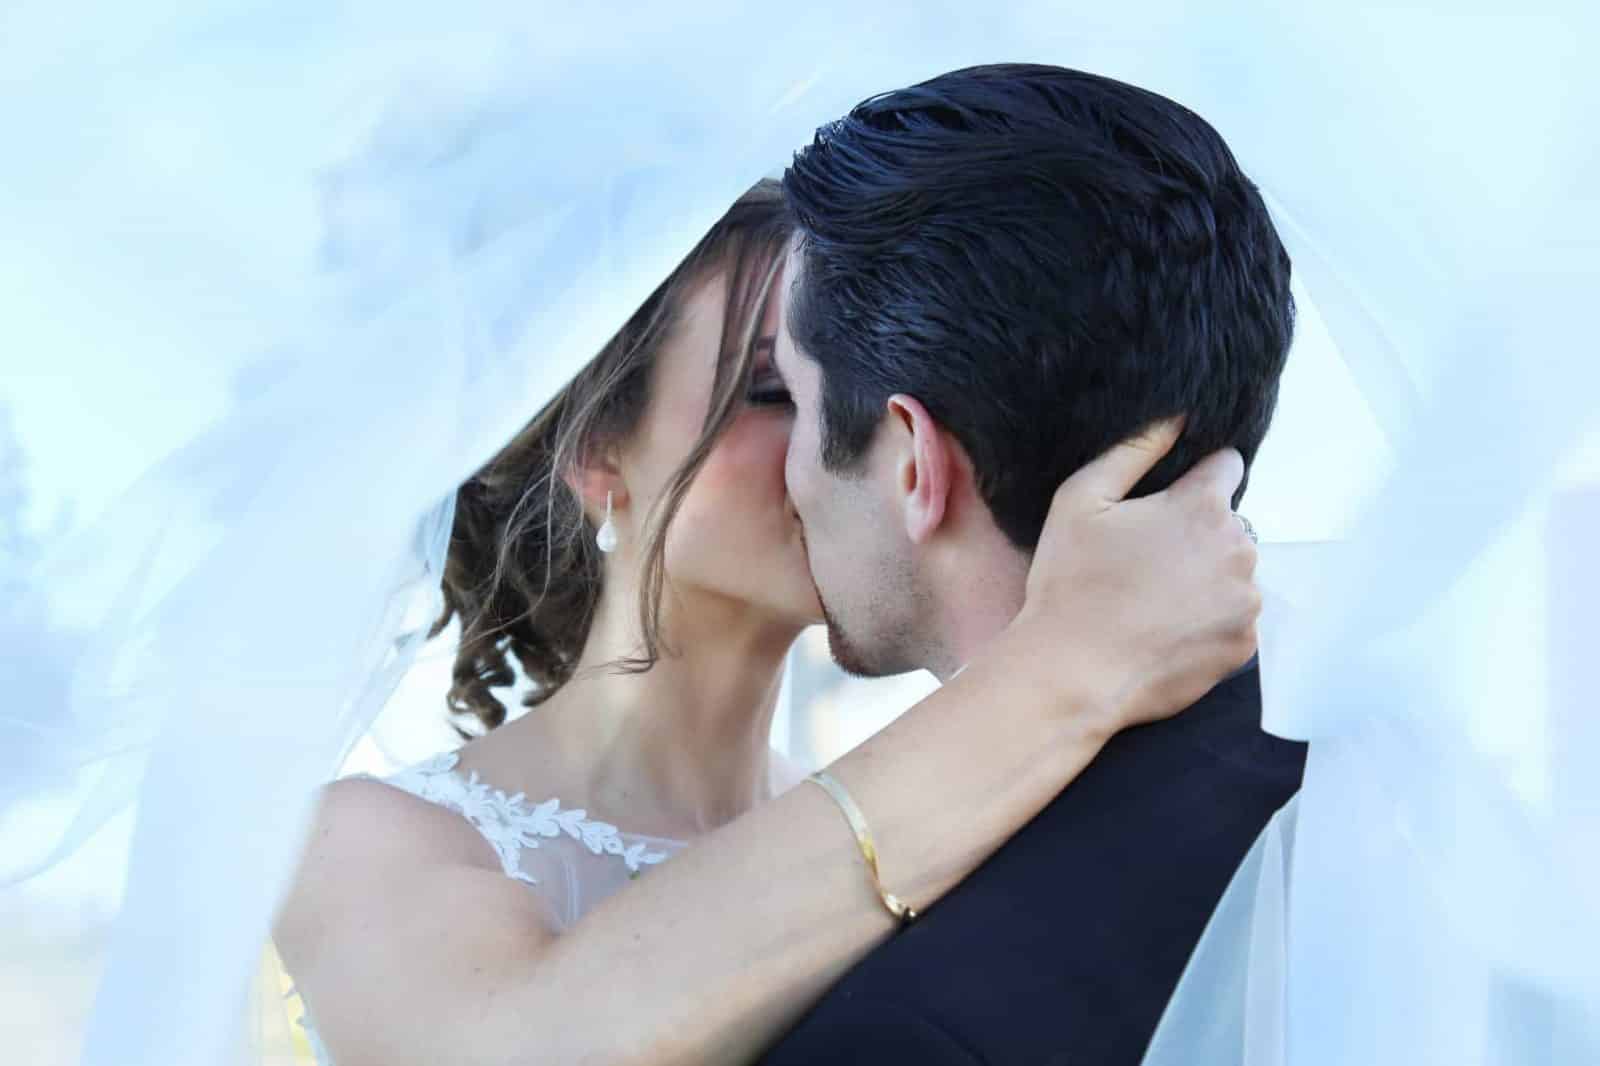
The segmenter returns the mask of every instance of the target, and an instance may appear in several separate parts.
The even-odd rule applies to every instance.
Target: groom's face
[[[808,561],[827,625],[833,659],[850,674],[879,677],[924,667],[917,634],[919,606],[926,599],[918,595],[911,548],[895,507],[894,471],[882,449],[871,447],[858,465],[842,473],[824,466],[820,368],[814,359],[796,346],[788,324],[788,306],[800,265],[798,255],[791,251],[779,284],[783,299],[775,334],[774,363],[790,393],[796,410],[785,465],[786,486],[801,526]]]

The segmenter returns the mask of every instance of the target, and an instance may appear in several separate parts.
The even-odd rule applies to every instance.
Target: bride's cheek
[[[748,457],[731,431],[717,442],[698,471],[674,522],[685,539],[679,551],[698,553],[699,548],[730,539],[739,540],[759,487],[753,484]]]
[[[708,457],[701,475],[714,484],[718,497],[735,496],[728,504],[745,508],[783,503],[784,469],[788,439],[787,429],[782,420],[753,413],[740,418],[730,427]]]

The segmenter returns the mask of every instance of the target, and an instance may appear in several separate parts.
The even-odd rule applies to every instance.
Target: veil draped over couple
[[[1094,11],[823,5],[796,13],[706,7],[637,13],[344,8],[269,36],[248,11],[179,14],[115,56],[133,108],[151,70],[219,89],[174,188],[256,169],[318,193],[316,283],[255,296],[275,342],[238,375],[230,410],[148,471],[112,507],[6,578],[11,700],[0,715],[7,877],[20,892],[131,809],[135,828],[117,855],[120,907],[81,1048],[86,1064],[265,1061],[254,978],[269,938],[291,976],[318,1062],[1497,1063],[1593,1061],[1600,1053],[1598,721],[1583,673],[1587,602],[1600,588],[1600,486],[1583,459],[1600,429],[1584,302],[1599,244],[1587,175],[1595,85],[1577,45],[1594,17],[1574,3],[1493,15],[1369,8]],[[929,669],[943,686],[817,775],[767,746],[791,643],[819,622],[841,667],[870,676]],[[460,633],[447,705],[465,743],[386,778],[333,779],[427,641],[449,623]],[[1272,420],[1311,323],[1326,333],[1350,401],[1324,394],[1326,435],[1290,455],[1291,503],[1250,472],[1289,427]],[[1311,539],[1275,543],[1272,519],[1329,494],[1319,471],[1369,465],[1350,515]],[[318,127],[360,71],[379,106]],[[1363,424],[1382,438],[1377,460],[1350,443]],[[533,705],[511,715],[519,674]]]

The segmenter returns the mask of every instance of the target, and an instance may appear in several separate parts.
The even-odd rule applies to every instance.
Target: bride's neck
[[[663,605],[662,629],[665,644],[658,662],[648,671],[632,674],[613,665],[640,652],[637,601],[628,589],[603,597],[574,678],[533,714],[544,716],[579,762],[588,802],[605,818],[631,819],[639,830],[675,836],[707,832],[745,812],[770,794],[769,737],[786,651],[799,631],[792,623],[776,623],[770,614],[706,594],[671,595]]]

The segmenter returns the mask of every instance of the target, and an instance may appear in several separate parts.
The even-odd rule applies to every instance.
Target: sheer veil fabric
[[[741,191],[860,98],[962,65],[1047,61],[1116,76],[1181,100],[1214,123],[1270,198],[1302,289],[1352,387],[1330,435],[1276,461],[1312,471],[1345,448],[1340,427],[1374,426],[1382,446],[1336,542],[1265,545],[1264,702],[1268,729],[1312,742],[1304,791],[1267,829],[1220,906],[1150,1049],[1148,1063],[1573,1062],[1600,1058],[1600,924],[1591,905],[1600,851],[1600,732],[1586,679],[1600,496],[1572,457],[1600,428],[1600,377],[1587,316],[1599,245],[1592,178],[1596,81],[1580,48],[1597,27],[1587,4],[1524,4],[1507,13],[1445,5],[1213,5],[855,4],[824,1],[789,11],[719,2],[590,11],[553,4],[168,4],[163,18],[59,20],[31,2],[6,15],[7,114],[39,139],[15,164],[28,207],[8,207],[37,263],[72,265],[82,327],[159,329],[215,394],[168,396],[184,432],[91,521],[1,576],[8,699],[0,715],[0,820],[10,892],[131,811],[134,829],[106,866],[121,903],[81,1053],[85,1064],[223,1063],[258,1057],[242,1007],[318,786],[335,773],[414,657],[434,613],[453,488],[551,397]],[[1318,491],[1259,480],[1246,509],[1291,512]],[[125,372],[110,347],[74,365],[88,376]]]

